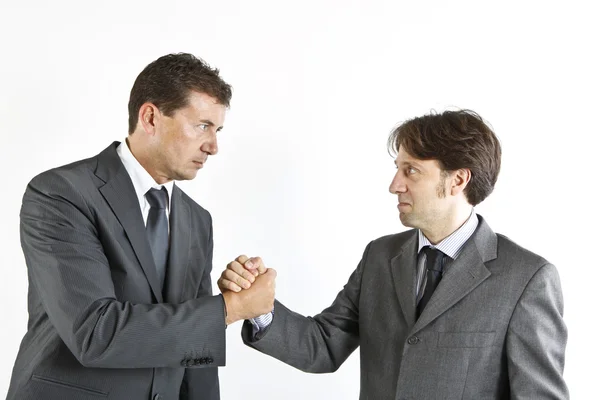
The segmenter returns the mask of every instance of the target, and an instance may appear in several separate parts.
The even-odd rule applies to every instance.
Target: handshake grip
[[[217,283],[222,293],[225,304],[226,312],[226,324],[229,325],[240,320],[244,320],[254,318],[272,311],[274,306],[276,271],[265,267],[260,257],[249,258],[243,255],[227,265]]]

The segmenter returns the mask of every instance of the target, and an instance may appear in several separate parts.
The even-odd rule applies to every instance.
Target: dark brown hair
[[[163,113],[168,116],[172,116],[173,112],[187,105],[189,92],[193,90],[215,97],[220,104],[229,107],[233,89],[219,75],[219,70],[211,68],[207,63],[191,54],[185,53],[179,53],[162,56],[148,65],[137,77],[131,90],[128,107],[129,115],[129,134],[134,133],[137,124],[140,107],[147,102],[151,102]]]
[[[401,146],[410,156],[423,160],[438,160],[442,171],[454,171],[462,168],[471,170],[471,179],[465,190],[466,197],[471,205],[476,205],[483,201],[492,191],[497,180],[501,164],[501,146],[496,136],[492,130],[477,113],[470,110],[461,110],[457,111],[446,111],[441,114],[433,113],[406,121],[392,131],[388,139],[388,147],[391,152],[397,152]]]

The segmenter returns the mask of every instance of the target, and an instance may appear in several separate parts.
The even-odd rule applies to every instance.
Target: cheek
[[[193,153],[200,147],[203,140],[203,136],[197,132],[194,128],[190,128],[183,131],[179,138],[179,145],[188,153]]]
[[[194,140],[193,136],[189,133],[185,132],[177,137],[174,143],[174,147],[176,148],[177,152],[180,156],[186,156],[190,154],[192,149],[194,145]]]
[[[181,139],[188,141],[192,141],[196,139],[197,135],[197,133],[193,127],[187,127],[183,129],[182,128],[182,132]]]
[[[418,188],[412,188],[414,189],[411,193],[411,197],[414,203],[420,206],[425,208],[430,207],[436,203],[437,199],[437,193],[435,187],[422,186]]]
[[[172,140],[165,143],[161,146],[161,151],[168,163],[173,166],[180,165],[184,160],[186,158],[185,153],[182,152],[182,147],[180,143],[179,139],[173,138]]]

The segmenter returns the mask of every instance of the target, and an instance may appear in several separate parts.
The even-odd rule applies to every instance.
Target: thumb
[[[267,268],[265,274],[265,276],[271,280],[275,280],[276,276],[277,278],[277,273],[275,269],[269,268]]]

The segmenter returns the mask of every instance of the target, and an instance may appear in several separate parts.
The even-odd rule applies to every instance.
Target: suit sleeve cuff
[[[269,313],[253,318],[249,320],[252,325],[252,334],[253,338],[256,338],[258,334],[265,330],[269,327],[273,320],[274,310]]]

